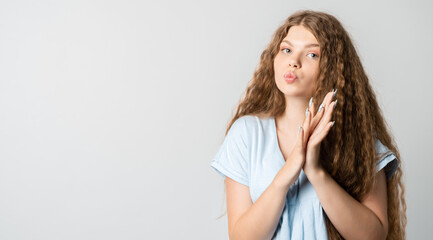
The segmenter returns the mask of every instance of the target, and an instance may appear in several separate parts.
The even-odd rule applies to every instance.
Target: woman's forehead
[[[309,47],[319,47],[319,44],[315,36],[306,28],[302,26],[292,26],[289,30],[287,34],[281,43],[285,43],[289,45],[296,46],[296,45],[300,46]]]

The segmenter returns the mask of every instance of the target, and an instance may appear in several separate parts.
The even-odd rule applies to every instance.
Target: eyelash
[[[313,53],[307,53],[309,54],[307,55],[312,54],[316,55],[311,57],[313,58],[315,58],[319,57],[317,54]],[[287,48],[283,48],[282,51],[285,52],[283,51],[287,49],[288,50],[291,50]]]

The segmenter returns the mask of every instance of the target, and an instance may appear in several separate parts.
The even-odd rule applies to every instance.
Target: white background
[[[223,139],[226,126],[259,61],[260,56],[277,28],[288,16],[298,10],[307,9],[326,11],[339,18],[352,38],[377,95],[379,103],[401,152],[406,190],[408,223],[407,228],[408,239],[425,239],[430,238],[433,195],[431,188],[432,157],[430,153],[433,134],[431,121],[433,114],[432,100],[433,8],[430,1],[230,1],[173,1],[11,1],[1,1],[0,6],[0,239],[227,239],[227,215],[217,220],[225,209],[223,178],[209,166]]]

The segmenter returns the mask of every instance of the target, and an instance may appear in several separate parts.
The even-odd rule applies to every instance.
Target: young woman
[[[276,31],[271,42],[261,55],[260,63],[227,129],[225,139],[210,165],[224,177],[227,196],[228,229],[230,239],[405,239],[406,209],[399,152],[388,130],[375,96],[355,49],[347,33],[336,18],[326,13],[306,10],[293,14]]]

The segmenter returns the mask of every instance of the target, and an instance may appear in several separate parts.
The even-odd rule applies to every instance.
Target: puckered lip
[[[297,76],[293,71],[289,71],[287,72],[282,76],[286,79],[296,79],[297,77]]]

